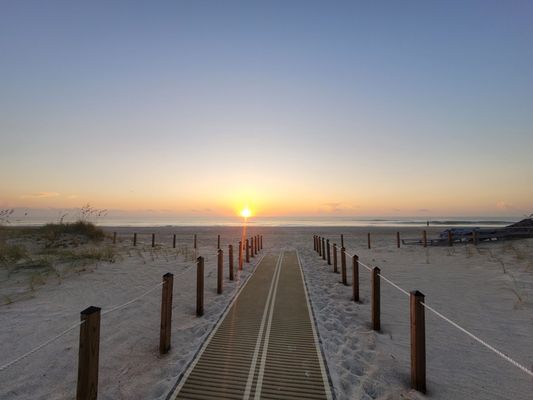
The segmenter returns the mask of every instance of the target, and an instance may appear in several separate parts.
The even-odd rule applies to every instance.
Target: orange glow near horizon
[[[15,180],[9,189],[2,188],[0,195],[0,208],[26,208],[33,215],[32,209],[65,211],[78,209],[83,205],[89,203],[96,208],[129,214],[172,215],[181,216],[250,218],[259,215],[263,217],[310,216],[388,216],[440,215],[444,216],[530,214],[533,193],[531,185],[522,184],[509,187],[499,186],[504,195],[486,190],[493,187],[487,178],[480,177],[476,182],[481,188],[476,188],[472,182],[455,181],[447,185],[442,184],[442,180],[414,181],[404,185],[401,180],[381,185],[358,176],[356,187],[332,181],[328,191],[316,190],[318,186],[312,179],[296,185],[279,174],[276,179],[263,175],[261,185],[240,186],[241,177],[233,176],[199,186],[194,182],[185,186],[165,184],[171,179],[161,172],[161,180],[145,180],[123,187],[109,187],[107,182],[89,185],[84,182],[78,182],[74,185],[59,185],[24,187]],[[208,178],[203,176],[197,181],[206,182]],[[111,182],[119,182],[123,183],[118,177]],[[245,181],[251,180],[250,176],[244,176]]]

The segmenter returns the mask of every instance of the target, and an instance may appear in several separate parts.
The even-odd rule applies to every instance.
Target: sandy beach
[[[417,289],[425,294],[427,303],[525,366],[533,366],[533,346],[530,340],[533,317],[532,297],[533,239],[448,247],[396,246],[396,228],[302,228],[248,227],[248,235],[264,234],[264,254],[295,248],[299,253],[333,390],[338,399],[389,399],[412,398],[459,399],[487,399],[526,398],[532,389],[530,377],[439,318],[426,312],[428,392],[426,396],[409,389],[409,304],[406,295],[382,281],[382,327],[379,333],[372,331],[370,323],[370,273],[361,267],[361,303],[351,302],[351,288],[340,283],[340,278],[313,250],[313,235],[318,234],[340,245],[340,233],[344,234],[345,247],[350,254],[357,254],[365,265],[380,267],[383,275],[408,291]],[[217,234],[221,234],[221,248],[233,243],[236,248],[242,231],[235,227],[166,227],[152,228],[112,227],[105,230],[109,235],[97,248],[112,248],[114,261],[85,262],[81,265],[58,263],[53,273],[43,273],[38,280],[30,272],[2,273],[0,292],[6,300],[0,308],[1,365],[6,363],[70,327],[79,320],[79,312],[91,304],[102,308],[99,399],[164,399],[193,358],[197,350],[237,291],[247,280],[260,258],[255,257],[231,283],[225,275],[223,295],[216,295],[216,258]],[[78,330],[74,330],[0,373],[0,398],[5,399],[72,399],[76,389]],[[174,273],[174,293],[172,345],[169,355],[160,356],[158,352],[160,289],[156,289],[124,308],[105,314],[107,310],[135,298],[156,286],[165,272]],[[206,260],[206,314],[201,319],[195,316],[195,255],[203,255]],[[401,228],[402,238],[420,238],[422,228]],[[198,236],[198,253],[193,250],[193,234]],[[430,228],[427,235],[434,238],[441,229]],[[138,235],[138,246],[132,247],[133,231]],[[367,248],[367,232],[371,232],[372,248]],[[151,247],[151,233],[156,233],[156,247]],[[117,232],[117,244],[112,244],[112,232]],[[175,233],[177,245],[172,249],[172,237]]]

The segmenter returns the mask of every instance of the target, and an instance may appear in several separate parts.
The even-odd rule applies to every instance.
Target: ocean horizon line
[[[484,227],[509,225],[526,217],[524,216],[511,217],[507,216],[495,217],[472,216],[452,217],[442,216],[444,217],[429,217],[425,218],[419,217],[255,217],[246,221],[247,225],[260,227],[294,227],[331,226],[362,227],[366,226],[375,227],[413,226],[430,226],[477,226]],[[104,227],[191,227],[242,226],[244,221],[240,218],[230,217],[146,217],[116,216],[114,217],[105,217],[91,221],[97,225]],[[50,223],[58,223],[48,218],[21,219],[10,222],[9,226],[40,226]],[[63,222],[73,222],[68,219]]]

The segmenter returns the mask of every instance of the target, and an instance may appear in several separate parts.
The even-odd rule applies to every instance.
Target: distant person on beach
[[[429,219],[427,222],[427,226],[429,227]]]

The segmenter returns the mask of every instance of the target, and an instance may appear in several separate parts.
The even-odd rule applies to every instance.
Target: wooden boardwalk
[[[283,252],[278,255],[266,255],[231,307],[175,390],[169,399],[287,399],[328,399],[332,398],[311,315],[303,277],[296,252]]]

